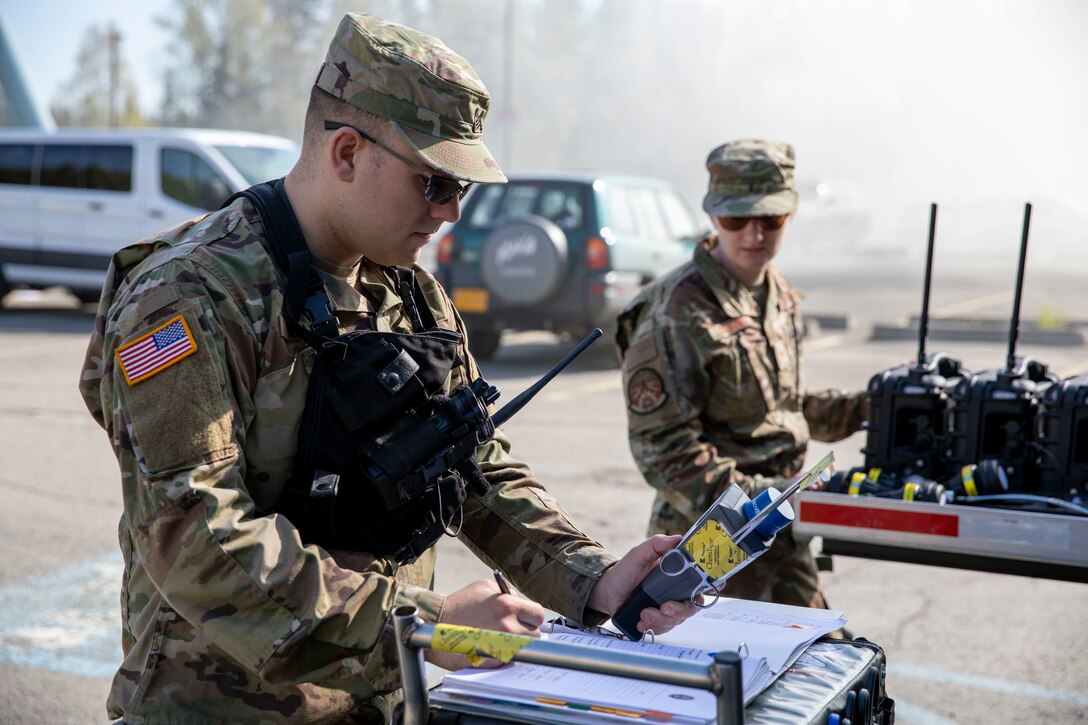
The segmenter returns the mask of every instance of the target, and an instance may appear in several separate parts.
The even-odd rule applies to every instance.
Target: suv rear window
[[[467,220],[469,228],[480,229],[492,228],[509,220],[529,214],[534,214],[548,219],[564,230],[575,230],[583,228],[587,222],[586,186],[582,184],[558,182],[518,182],[501,185],[488,185],[474,194],[475,202]]]

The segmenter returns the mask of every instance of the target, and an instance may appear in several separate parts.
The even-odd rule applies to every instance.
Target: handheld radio
[[[961,379],[953,390],[952,447],[952,461],[957,468],[989,459],[998,460],[1005,472],[1011,492],[1032,491],[1037,487],[1038,471],[1035,461],[1039,454],[1037,418],[1040,412],[1040,402],[1047,389],[1058,380],[1044,364],[1031,358],[1016,356],[1016,344],[1019,331],[1021,297],[1032,206],[1028,202],[1025,207],[1006,365],[1004,369],[986,371]]]
[[[660,606],[667,601],[689,601],[701,608],[712,606],[719,597],[722,584],[769,549],[778,531],[793,521],[794,513],[788,498],[818,478],[827,479],[835,457],[831,452],[784,491],[766,489],[753,500],[736,484],[731,484],[685,534],[678,545],[664,554],[658,564],[628,598],[612,618],[613,625],[630,640],[639,641],[644,635],[636,629],[643,609]],[[712,597],[709,601],[702,601],[703,596]]]
[[[937,211],[937,204],[930,205],[929,229],[917,358],[915,362],[878,373],[871,378],[867,390],[870,401],[870,417],[864,426],[867,432],[866,443],[862,451],[865,457],[865,469],[879,469],[894,476],[918,475],[928,479],[941,480],[951,473],[947,452],[949,444],[949,418],[952,407],[951,391],[964,374],[958,361],[942,353],[927,355],[925,349],[928,326],[928,317]]]
[[[1044,414],[1041,421],[1039,442],[1042,454],[1039,458],[1039,493],[1046,496],[1054,496],[1078,502],[1088,497],[1088,374],[1069,378],[1048,388],[1043,396]]]

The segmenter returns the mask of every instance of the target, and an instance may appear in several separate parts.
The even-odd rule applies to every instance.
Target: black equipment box
[[[894,723],[894,700],[888,697],[885,687],[886,659],[882,648],[863,639],[847,640],[822,638],[806,649],[790,667],[745,709],[745,722],[757,725],[821,725],[834,722],[845,723],[887,725]]]
[[[1043,396],[1044,415],[1039,439],[1045,455],[1040,456],[1040,492],[1045,495],[1062,497],[1072,495],[1088,497],[1088,376],[1079,376],[1051,385]]]
[[[929,355],[925,352],[937,206],[931,203],[928,243],[917,361],[872,376],[867,390],[871,404],[863,468],[848,471],[824,492],[801,492],[797,505],[796,534],[823,537],[823,553],[1088,583],[1088,421],[1088,375],[1061,380],[1039,361],[1015,355],[1032,205],[1025,206],[1005,368],[971,374],[943,354]]]

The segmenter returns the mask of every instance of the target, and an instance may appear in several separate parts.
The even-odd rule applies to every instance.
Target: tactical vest
[[[237,193],[226,204],[241,196],[253,203],[262,218],[276,263],[286,276],[285,317],[289,331],[317,351],[299,431],[294,471],[275,509],[297,527],[304,543],[395,558],[400,565],[414,561],[446,532],[459,527],[461,507],[469,492],[484,493],[489,487],[475,461],[476,448],[495,434],[488,408],[500,392],[480,377],[447,396],[442,390],[453,368],[463,364],[458,352],[462,334],[439,328],[410,268],[389,268],[415,330],[410,334],[357,330],[341,335],[323,282],[315,268],[280,178]]]

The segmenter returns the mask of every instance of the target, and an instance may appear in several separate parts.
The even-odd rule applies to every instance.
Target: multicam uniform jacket
[[[798,303],[800,295],[773,267],[768,270],[764,313],[751,291],[728,276],[703,243],[697,247],[693,259],[643,290],[620,315],[617,340],[622,361],[632,455],[647,481],[658,491],[649,528],[652,533],[684,533],[732,481],[752,494],[777,485],[801,469],[810,437],[823,441],[838,440],[859,430],[869,411],[866,394],[831,391],[805,393],[801,383],[800,352],[803,328]],[[805,605],[822,605],[814,563],[805,542],[796,542],[787,528],[770,551],[730,580],[729,594]],[[774,592],[776,575],[787,576],[794,567],[801,581],[791,593]]]
[[[282,280],[273,263],[260,219],[248,202],[240,200],[222,210],[121,250],[114,258],[79,385],[91,413],[106,430],[121,465],[124,509],[118,532],[125,563],[122,606],[124,660],[113,682],[107,712],[130,723],[255,722],[387,722],[399,686],[390,612],[395,606],[414,604],[426,621],[437,621],[444,599],[429,589],[436,561],[433,547],[411,565],[398,568],[394,561],[301,544],[297,531],[283,516],[271,513],[290,474],[314,351],[286,333]],[[477,452],[491,491],[465,501],[460,538],[482,559],[505,570],[526,595],[573,619],[600,617],[584,608],[589,592],[613,557],[580,532],[525,465],[510,457],[508,440],[500,432]],[[412,331],[401,301],[393,292],[387,271],[364,259],[358,269],[322,271],[342,330]],[[414,268],[439,326],[463,331],[461,320],[433,276]],[[149,339],[168,345],[186,334],[192,339],[170,348],[172,359],[121,359]],[[474,360],[465,353],[466,368],[454,368],[449,390],[479,374]]]

